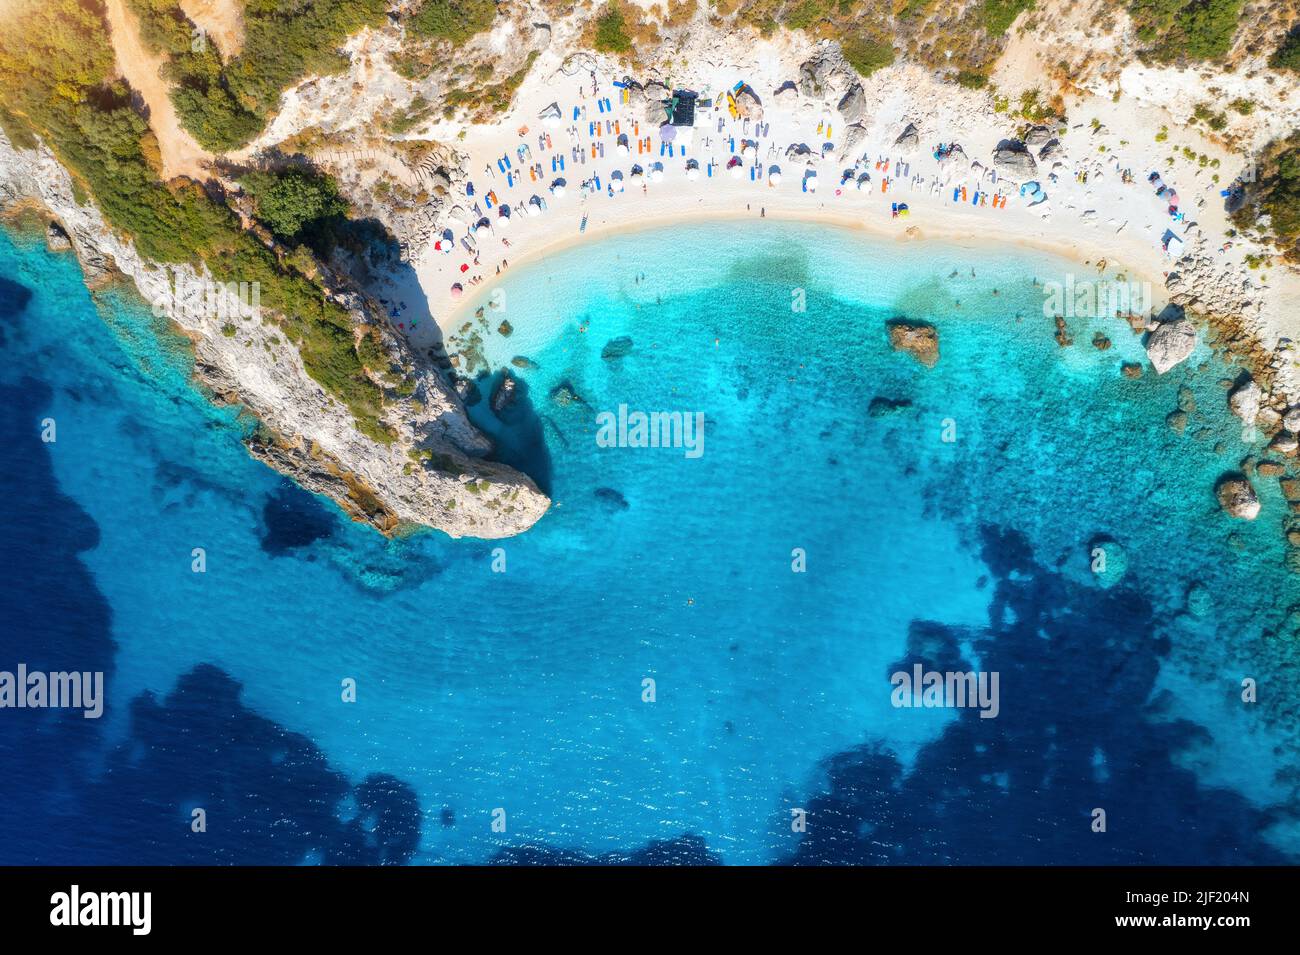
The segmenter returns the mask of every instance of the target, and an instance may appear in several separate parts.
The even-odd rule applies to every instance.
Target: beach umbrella
[[[630,171],[630,176],[634,178],[643,175],[643,170],[641,166],[634,164]]]
[[[810,193],[816,191],[817,181],[817,177],[815,173],[810,173],[807,177],[806,182],[807,188]]]
[[[610,175],[611,184],[615,192],[622,192],[625,188],[624,175],[621,170],[616,170]]]
[[[867,173],[863,173],[858,178],[856,182],[856,189],[859,191],[868,191],[870,188],[870,177]]]
[[[452,299],[459,299],[463,293],[463,286],[459,283],[454,283],[451,287],[450,292]]]
[[[697,181],[699,176],[699,171],[698,167],[689,167],[686,171],[686,176],[689,181]]]
[[[729,168],[732,178],[737,179],[741,179],[744,174],[744,166],[738,162],[729,166]]]
[[[668,143],[673,142],[677,136],[677,128],[669,123],[664,123],[659,130],[659,134],[662,141]]]
[[[656,182],[661,182],[664,178],[664,170],[662,162],[656,162],[651,166],[650,177],[651,181]]]

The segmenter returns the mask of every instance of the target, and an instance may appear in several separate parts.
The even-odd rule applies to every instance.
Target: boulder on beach
[[[928,368],[934,366],[939,359],[939,346],[937,329],[929,323],[912,321],[903,319],[894,319],[886,323],[890,342],[894,350],[908,353]]]
[[[1239,473],[1231,473],[1220,478],[1215,487],[1216,497],[1223,511],[1233,517],[1246,520],[1253,520],[1260,512],[1260,502],[1253,487],[1245,476]]]
[[[1048,126],[1042,125],[1034,125],[1026,132],[1023,142],[1028,147],[1036,148],[1044,145],[1054,138],[1052,131]]]
[[[1062,157],[1064,150],[1059,140],[1053,139],[1040,148],[1038,156],[1040,162],[1053,162]]]
[[[761,101],[751,86],[746,85],[740,91],[735,94],[736,107],[738,116],[743,119],[760,120],[764,116]]]
[[[908,123],[902,132],[895,140],[894,145],[903,150],[913,150],[919,147],[920,140],[919,136],[919,132],[914,124]]]
[[[1033,156],[1026,147],[1024,143],[1017,140],[1003,140],[994,151],[993,158],[994,165],[1000,172],[1023,181],[1032,178],[1038,169]]]
[[[1196,342],[1196,330],[1192,320],[1181,318],[1173,321],[1161,323],[1149,334],[1146,349],[1149,358],[1158,374],[1162,374],[1188,358],[1194,349]]]
[[[839,158],[842,162],[857,152],[857,147],[865,140],[867,131],[863,123],[853,123],[846,127],[839,152]]]
[[[866,101],[863,86],[859,83],[854,83],[840,100],[837,106],[838,111],[847,123],[859,123],[865,115]]]

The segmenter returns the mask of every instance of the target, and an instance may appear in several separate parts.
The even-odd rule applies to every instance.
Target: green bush
[[[1247,201],[1233,216],[1234,225],[1242,229],[1259,225],[1262,218],[1267,216],[1272,237],[1288,260],[1300,263],[1300,132],[1295,132],[1285,139],[1273,142],[1261,153],[1257,165],[1255,182],[1247,184]]]
[[[418,36],[449,41],[453,47],[460,47],[478,34],[490,28],[496,16],[496,0],[427,0],[409,21],[409,29]]]
[[[1270,66],[1276,69],[1286,69],[1300,73],[1300,27],[1296,27],[1286,36],[1272,56],[1269,62]]]
[[[1148,46],[1148,54],[1163,62],[1173,62],[1181,58],[1192,60],[1220,59],[1230,50],[1244,0],[1129,0],[1129,11],[1136,27],[1139,39]]]
[[[282,241],[298,244],[309,227],[319,226],[327,220],[345,215],[348,207],[334,179],[307,169],[289,168],[275,172],[249,172],[239,180],[254,200],[257,217]]]
[[[1026,10],[1030,9],[1034,6],[1035,0],[984,0],[981,12],[981,21],[984,28],[991,36],[1000,36],[1005,34],[1017,17]]]
[[[620,5],[615,0],[611,0],[596,21],[596,30],[594,44],[596,51],[624,54],[631,50],[631,40],[626,31],[625,17]]]
[[[890,44],[867,37],[859,35],[847,38],[842,41],[842,51],[846,60],[861,76],[866,77],[878,70],[891,65],[895,58],[895,51]]]

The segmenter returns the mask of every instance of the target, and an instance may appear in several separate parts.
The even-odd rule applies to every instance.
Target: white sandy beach
[[[419,282],[380,290],[395,305],[393,319],[417,346],[427,346],[457,326],[509,268],[581,242],[597,241],[613,232],[697,219],[779,218],[819,221],[901,239],[1031,245],[1071,258],[1092,274],[1101,261],[1161,290],[1178,257],[1195,249],[1208,256],[1256,314],[1247,316],[1267,349],[1289,336],[1286,302],[1296,300],[1295,277],[1278,268],[1268,277],[1272,290],[1243,264],[1252,247],[1232,240],[1220,193],[1244,167],[1241,159],[1206,141],[1195,144],[1210,162],[1168,161],[1174,146],[1156,140],[1155,131],[1171,121],[1167,112],[1092,95],[1070,105],[1070,121],[1056,152],[1030,175],[1011,176],[996,169],[991,159],[998,143],[1026,124],[994,110],[987,95],[941,83],[920,67],[892,67],[864,80],[860,141],[846,149],[849,120],[837,108],[843,90],[828,90],[817,99],[786,89],[799,56],[782,40],[757,44],[750,63],[675,73],[673,86],[701,92],[690,145],[675,142],[670,156],[655,122],[620,100],[618,64],[595,56],[597,94],[586,70],[566,76],[559,56],[543,52],[506,118],[493,126],[438,123],[429,135],[458,145],[466,175],[439,225],[454,236],[449,254],[429,247],[412,256]],[[742,81],[761,99],[761,120],[734,118],[715,100]],[[1179,194],[1179,219],[1147,179],[1155,171]],[[940,163],[933,154],[940,143],[961,145],[965,157]],[[918,131],[914,148],[895,144],[909,123]],[[1047,199],[1022,196],[1021,185],[1036,181]],[[554,102],[562,118],[547,125],[539,117]],[[788,157],[792,143],[809,147],[807,156]],[[617,150],[618,135],[627,134],[630,156]],[[906,203],[907,215],[891,215],[894,203]],[[637,153],[637,138],[650,140],[646,152]],[[699,165],[695,178],[687,174],[688,159]],[[511,207],[509,223],[499,216],[502,204]],[[770,182],[772,167],[780,168],[780,184]],[[620,172],[624,189],[609,194]],[[535,196],[545,209],[529,214]],[[739,176],[726,167],[739,160]],[[1166,252],[1162,239],[1177,236]]]

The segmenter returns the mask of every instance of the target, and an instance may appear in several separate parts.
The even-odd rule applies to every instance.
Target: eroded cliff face
[[[242,297],[243,308],[213,308],[205,298],[214,285],[204,266],[154,264],[143,259],[129,241],[113,233],[95,206],[76,202],[69,174],[46,149],[19,150],[0,132],[0,207],[36,201],[66,230],[90,285],[118,274],[132,281],[145,300],[165,310],[179,331],[193,341],[196,379],[220,400],[244,405],[262,424],[248,443],[249,453],[313,491],[330,497],[352,516],[390,534],[422,525],[459,537],[500,538],[524,532],[546,512],[550,501],[525,474],[484,458],[492,443],[471,424],[459,398],[424,356],[410,349],[388,326],[380,309],[365,295],[341,286],[330,293],[351,312],[355,327],[369,326],[394,364],[409,371],[400,393],[377,378],[387,388],[383,421],[395,435],[389,444],[362,435],[348,409],[333,399],[307,374],[298,351],[272,313],[255,308],[251,292]]]

